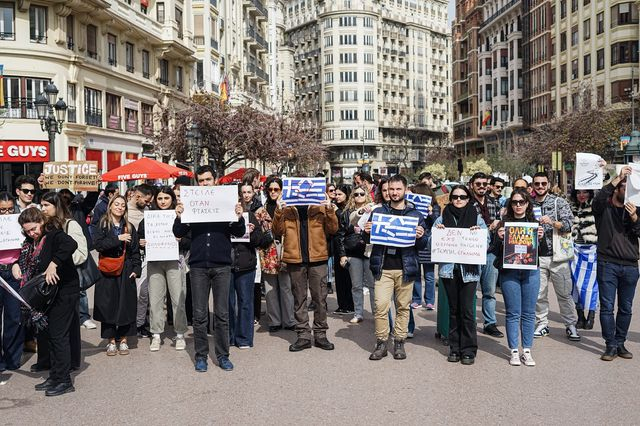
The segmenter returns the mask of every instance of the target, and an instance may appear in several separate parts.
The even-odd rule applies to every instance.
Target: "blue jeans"
[[[254,286],[255,270],[250,271],[236,272],[231,272],[231,278],[229,296],[229,328],[230,344],[238,346],[253,346],[254,328]],[[236,308],[236,298],[237,300],[237,311]]]
[[[506,310],[506,329],[508,344],[511,350],[518,349],[519,345],[518,339],[520,330],[523,349],[531,349],[533,344],[535,325],[535,311],[540,285],[540,274],[539,270],[525,270],[503,269],[500,274],[501,284]]]
[[[348,268],[351,279],[352,287],[351,286],[352,297],[354,304],[354,316],[358,318],[363,318],[364,310],[364,301],[363,288],[368,287],[371,295],[374,293],[374,280],[373,275],[369,267],[369,258],[363,257],[364,258],[349,257],[349,266]],[[372,307],[372,313],[374,313],[374,309]]]
[[[424,300],[425,304],[435,304],[435,288],[434,263],[426,263],[421,265],[424,279],[425,288],[424,293]],[[422,304],[422,281],[419,277],[414,283],[412,303]]]
[[[4,289],[0,287],[0,330],[3,330],[0,339],[0,372],[6,369],[15,370],[19,368],[24,344],[24,328],[21,324],[21,318],[20,303]],[[1,271],[0,275],[16,292],[20,286],[18,281],[14,279],[11,271]]]
[[[606,262],[599,261],[597,267],[597,278],[599,287],[600,311],[600,319],[603,337],[607,347],[616,347],[623,344],[626,340],[628,330],[630,325],[632,313],[632,305],[636,287],[639,276],[639,271],[637,266],[629,266]],[[618,306],[617,314],[615,318],[613,312],[617,292]]]
[[[495,297],[496,285],[498,277],[498,270],[492,265],[496,257],[493,253],[487,253],[487,263],[482,268],[480,280],[482,295],[482,309],[484,320],[484,325],[485,327],[491,324],[496,324],[495,307],[496,309],[496,301]]]
[[[80,324],[81,324],[90,319],[91,319],[89,312],[88,300],[86,292],[84,290],[80,292],[79,307],[79,314],[80,320],[79,318]]]

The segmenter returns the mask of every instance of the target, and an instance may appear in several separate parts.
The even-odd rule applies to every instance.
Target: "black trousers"
[[[448,299],[449,305],[449,315],[450,321],[448,338],[451,352],[456,352],[462,356],[467,355],[475,356],[477,352],[477,332],[475,314],[473,307],[475,294],[477,286],[477,282],[464,283],[459,268],[455,268],[453,278],[451,279],[442,279]]]
[[[262,291],[262,287],[261,283],[254,283],[254,289],[253,293],[254,301],[254,319],[259,321],[261,316],[261,309]]]
[[[49,325],[47,331],[48,335],[50,363],[51,367],[49,375],[50,379],[58,383],[71,383],[70,370],[72,363],[72,329],[77,330],[79,336],[79,317],[78,312],[79,292],[69,294],[58,294],[48,313]]]
[[[79,368],[81,363],[81,340],[79,316],[78,296],[77,300],[73,309],[74,313],[71,326],[69,333],[70,361],[73,368]],[[37,334],[37,360],[36,364],[41,367],[47,368],[51,368],[52,364],[51,357],[51,333],[50,331],[52,322],[51,315],[54,307],[53,304],[48,314],[49,326],[44,330]],[[58,298],[64,296],[57,295],[56,302]]]
[[[349,272],[347,269],[340,266],[339,258],[335,257],[333,262],[334,270],[335,291],[338,305],[338,308],[349,311],[354,311],[354,306],[351,288],[351,280]]]

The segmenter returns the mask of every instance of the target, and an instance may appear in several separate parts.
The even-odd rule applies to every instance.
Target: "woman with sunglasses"
[[[510,365],[519,366],[522,362],[527,366],[536,366],[531,354],[534,337],[535,323],[535,310],[540,284],[540,269],[503,269],[503,250],[505,230],[504,226],[505,222],[526,222],[533,223],[537,222],[533,213],[531,200],[526,189],[518,188],[512,192],[507,204],[507,211],[498,227],[496,244],[493,249],[496,259],[494,265],[500,271],[499,275],[506,309],[506,330],[508,343],[510,350]],[[543,227],[538,227],[537,237],[541,238],[543,234]],[[519,353],[519,337],[521,329],[522,354]]]
[[[101,337],[108,340],[106,351],[107,356],[124,355],[130,354],[126,338],[136,335],[137,293],[135,280],[141,273],[141,263],[139,239],[135,227],[128,221],[127,206],[127,201],[124,196],[118,195],[110,200],[107,210],[93,236],[94,247],[102,257],[113,258],[124,257],[124,265],[120,274],[115,276],[102,274],[100,281],[95,285],[94,306],[94,319],[101,322]]]
[[[336,245],[341,267],[348,270],[351,278],[351,289],[354,306],[354,317],[349,321],[354,324],[362,322],[364,311],[364,303],[363,286],[369,287],[370,295],[373,291],[374,279],[369,267],[369,256],[365,255],[366,244],[362,236],[362,231],[357,223],[353,224],[350,219],[352,212],[362,216],[366,210],[370,211],[372,203],[371,197],[367,189],[363,184],[354,188],[344,210],[339,217],[339,229],[336,235]],[[372,305],[372,314],[374,309]]]
[[[172,309],[173,327],[176,334],[175,345],[175,350],[185,350],[186,346],[184,335],[187,330],[187,322],[185,306],[186,290],[186,283],[183,278],[179,260],[147,261],[147,269],[149,284],[149,319],[152,336],[149,351],[159,351],[162,343],[161,336],[165,329],[166,320],[165,311],[165,304]],[[170,186],[161,186],[153,204],[152,210],[174,210],[178,201],[173,190]],[[146,245],[145,234],[145,220],[143,219],[140,224],[137,232],[140,246],[144,249]],[[169,292],[170,301],[167,300],[167,287]]]
[[[337,246],[338,242],[338,238],[335,234],[332,238],[332,249],[334,273],[336,292],[336,296],[338,308],[333,312],[338,315],[350,315],[354,313],[354,304],[351,287],[352,288],[351,278],[348,270],[340,266],[340,261],[339,250]],[[346,208],[347,202],[351,193],[351,186],[343,184],[336,187],[336,196],[333,202],[337,206],[336,214],[339,221],[341,216]]]
[[[75,240],[63,231],[64,223],[58,216],[47,216],[36,207],[24,209],[17,219],[26,237],[18,262],[19,266],[14,272],[15,277],[21,280],[21,286],[25,285],[29,280],[44,272],[46,284],[58,286],[57,294],[47,311],[48,326],[38,335],[39,344],[45,340],[49,343],[50,359],[50,370],[48,379],[34,387],[38,391],[45,391],[45,396],[55,396],[75,391],[70,376],[72,353],[72,326],[79,329],[78,316],[79,286],[78,275],[72,257],[78,246]]]
[[[480,265],[452,263],[439,265],[439,275],[442,279],[448,300],[449,310],[449,336],[450,352],[447,359],[450,362],[460,362],[464,365],[470,365],[474,363],[477,352],[477,337],[474,301],[477,285],[480,278]],[[452,188],[449,198],[449,204],[445,207],[442,215],[434,222],[434,227],[439,229],[452,228],[463,228],[472,230],[486,229],[485,222],[472,203],[470,190],[465,185],[456,185]],[[489,236],[486,243],[489,244]]]
[[[282,241],[277,237],[268,247],[259,250],[262,276],[265,287],[266,314],[270,333],[274,333],[282,329],[293,330],[296,324],[294,316],[294,302],[290,278],[285,265],[281,260]],[[262,220],[264,232],[271,232],[271,224],[283,186],[282,180],[274,174],[266,179],[264,190],[266,200],[264,208],[266,212]]]

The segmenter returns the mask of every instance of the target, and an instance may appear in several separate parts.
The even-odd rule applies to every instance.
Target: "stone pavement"
[[[235,366],[234,372],[224,372],[210,362],[208,373],[195,373],[193,365],[193,342],[190,331],[187,335],[188,351],[176,352],[167,334],[160,352],[150,353],[148,340],[133,341],[130,356],[107,357],[98,330],[82,330],[84,366],[74,377],[77,392],[50,399],[32,389],[45,376],[27,372],[36,358],[30,354],[20,371],[0,373],[0,422],[5,425],[44,424],[86,425],[95,424],[201,425],[206,424],[381,424],[461,424],[471,422],[481,424],[640,424],[637,385],[640,381],[640,320],[633,321],[627,347],[638,357],[633,360],[617,359],[609,363],[598,360],[603,347],[598,325],[591,331],[582,331],[582,342],[572,343],[566,339],[554,296],[551,294],[551,335],[535,341],[533,352],[537,367],[509,367],[506,338],[496,339],[479,334],[479,353],[474,367],[446,362],[447,349],[435,337],[435,312],[418,309],[416,337],[406,344],[408,359],[399,362],[390,356],[378,362],[369,361],[368,356],[374,345],[373,324],[369,314],[361,325],[348,324],[349,317],[330,316],[328,337],[337,346],[334,352],[328,352],[315,348],[298,353],[288,353],[288,346],[295,338],[295,333],[285,331],[269,335],[264,324],[257,330],[254,348],[247,350],[231,349],[231,359]],[[498,324],[504,330],[504,307],[498,294]],[[335,295],[329,297],[329,309],[336,309]]]

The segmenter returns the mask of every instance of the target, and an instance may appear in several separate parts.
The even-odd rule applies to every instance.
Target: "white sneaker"
[[[241,345],[243,346],[239,346],[239,349],[243,350],[250,349],[250,346],[246,345]]]
[[[535,366],[536,364],[534,360],[531,355],[530,349],[524,349],[522,354],[521,357],[522,362],[527,366]]]
[[[370,291],[368,287],[364,287],[363,290],[363,295],[367,295],[371,292]]]
[[[151,342],[150,347],[150,351],[159,351],[161,344],[161,340],[159,336],[154,335]]]
[[[543,324],[539,324],[536,328],[534,332],[534,338],[540,338],[545,336],[549,334],[549,327]]]
[[[184,337],[177,337],[175,341],[175,349],[178,350],[185,350],[186,348],[186,343]]]
[[[107,356],[113,356],[117,355],[118,351],[117,352],[117,347],[115,343],[108,343],[106,350]]]
[[[511,366],[520,366],[521,364],[520,357],[518,349],[515,349],[511,351],[511,355],[510,360],[509,362]]]
[[[91,319],[87,319],[87,320],[83,322],[82,326],[86,328],[87,329],[96,329],[97,327],[97,326]]]

